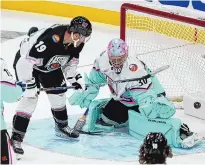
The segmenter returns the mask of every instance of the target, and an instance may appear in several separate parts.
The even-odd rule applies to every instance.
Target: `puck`
[[[194,108],[199,109],[201,107],[201,103],[199,102],[195,102],[194,104]]]

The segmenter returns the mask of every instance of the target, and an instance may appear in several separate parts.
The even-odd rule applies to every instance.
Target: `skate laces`
[[[23,148],[21,146],[21,142],[15,140],[14,139],[13,144],[15,147],[16,148]]]
[[[190,133],[190,131],[188,127],[186,125],[182,124],[181,127],[182,130],[188,133]]]
[[[69,126],[65,126],[67,127],[61,128],[66,132],[67,132],[71,134],[73,132],[73,128],[72,130]]]

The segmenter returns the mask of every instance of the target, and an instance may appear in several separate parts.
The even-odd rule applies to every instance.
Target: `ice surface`
[[[49,151],[42,149],[33,147],[27,144],[22,144],[25,151],[25,154],[22,160],[18,161],[18,164],[80,164],[120,164],[136,164],[139,162],[129,162],[111,161],[105,160],[89,159],[82,157],[76,157]],[[70,19],[61,18],[35,14],[31,14],[20,12],[14,12],[3,10],[1,13],[1,30],[6,30],[23,32],[27,32],[31,26],[36,26],[40,28],[46,27],[51,25],[55,23],[68,23]],[[89,64],[92,64],[94,59],[106,48],[107,44],[111,39],[119,37],[119,27],[115,27],[101,24],[94,24],[93,33],[91,40],[86,44],[85,48],[81,54],[80,59],[80,66],[89,65],[85,67],[80,67],[80,70],[82,71],[88,72],[91,67]],[[14,73],[12,67],[13,60],[20,43],[23,37],[18,38],[14,39],[1,43],[1,56],[5,59],[9,66],[10,70]],[[192,154],[175,156],[171,159],[166,160],[168,164],[203,164],[205,161],[205,153],[198,153],[196,154]],[[33,115],[32,120],[42,119],[51,117],[50,106],[46,95],[42,92],[40,95],[38,104],[36,110]],[[184,115],[183,110],[178,110],[175,116],[180,118],[184,122],[188,124],[191,130],[198,132],[205,133],[205,121],[201,120],[188,116]],[[5,119],[8,124],[9,129],[11,128],[11,124],[17,103],[11,104],[5,104]],[[82,114],[84,110],[82,110],[76,106],[71,107],[68,103],[68,115],[77,114]],[[98,98],[108,97],[109,93],[105,86],[105,88],[101,89],[100,94]],[[68,98],[71,93],[68,92]]]

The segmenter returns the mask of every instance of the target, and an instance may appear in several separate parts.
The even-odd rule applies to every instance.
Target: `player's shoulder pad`
[[[65,31],[67,30],[68,25],[56,24],[52,26],[52,36],[51,36],[54,43],[59,43],[61,39],[62,40],[63,40]]]
[[[66,30],[68,26],[68,25],[59,24],[55,24],[50,27],[55,33],[55,31],[58,32],[64,30]]]
[[[66,31],[66,26],[58,24],[55,24],[51,26],[42,32],[39,37],[38,40],[50,40],[50,38],[53,43],[57,43],[59,42],[61,38],[60,38],[62,35],[62,31],[63,33],[65,29]]]

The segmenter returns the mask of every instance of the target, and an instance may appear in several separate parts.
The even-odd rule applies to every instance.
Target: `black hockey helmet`
[[[158,132],[151,132],[145,137],[143,145],[141,145],[140,149],[139,153],[140,152],[139,160],[140,164],[143,164],[145,162],[148,164],[161,164],[166,162],[166,158],[168,157],[172,157],[172,153],[171,148],[168,143],[166,138],[162,133]]]
[[[74,33],[78,33],[86,37],[89,37],[91,35],[92,31],[92,25],[88,19],[82,16],[78,16],[74,18],[73,18],[70,23],[69,30],[69,31]]]
[[[155,133],[149,133],[144,140],[144,142],[145,148],[150,149],[156,149],[163,150],[167,145],[167,140],[163,134],[162,133],[158,133],[154,132]]]
[[[30,35],[38,31],[38,28],[36,27],[31,27],[28,32],[27,35],[30,36],[32,36]]]

